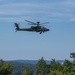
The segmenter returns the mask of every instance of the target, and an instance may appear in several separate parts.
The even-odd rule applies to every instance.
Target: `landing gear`
[[[42,33],[41,31],[40,34]]]

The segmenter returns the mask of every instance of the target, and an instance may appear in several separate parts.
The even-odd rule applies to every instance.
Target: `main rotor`
[[[35,23],[36,22],[33,22],[26,20],[24,21],[28,22],[29,25],[34,25],[38,26],[43,25],[48,23],[50,22],[41,23],[41,25],[39,21]]]
[[[32,21],[25,20],[25,21],[30,23],[27,24],[31,25],[35,25],[39,26],[40,24],[40,22],[39,21],[35,23],[36,22],[31,22]]]

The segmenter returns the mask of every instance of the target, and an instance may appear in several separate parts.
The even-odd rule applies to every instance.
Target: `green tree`
[[[0,60],[0,75],[7,75],[11,74],[12,70],[11,66],[9,66],[11,65],[7,63],[2,60]]]
[[[30,70],[26,69],[25,69],[22,74],[23,75],[31,75],[31,74]]]
[[[54,59],[52,59],[50,63],[50,73],[47,75],[63,75],[62,72],[62,65]]]
[[[50,63],[50,71],[55,71],[53,70],[57,71],[55,70],[62,71],[62,67],[60,63],[55,61],[55,59],[52,59]]]
[[[43,57],[37,62],[35,70],[35,75],[46,75],[47,73],[47,65]]]
[[[72,64],[69,60],[65,60],[63,63],[63,73],[66,74],[73,72],[72,71]]]
[[[75,53],[73,51],[71,54],[70,52],[70,57],[73,58],[72,67],[71,71],[73,71],[69,74],[71,75],[75,75]]]
[[[61,72],[57,70],[53,71],[52,71],[48,74],[46,75],[63,75],[62,72]]]
[[[75,53],[73,52],[74,53],[70,53],[70,57],[73,58],[74,62],[75,60]]]
[[[72,64],[72,75],[75,75],[75,61],[73,61]]]

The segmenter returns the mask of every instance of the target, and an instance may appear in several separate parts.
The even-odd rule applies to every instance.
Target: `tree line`
[[[56,59],[51,59],[50,64],[46,64],[46,62],[42,56],[42,58],[38,60],[37,64],[35,66],[34,75],[75,75],[75,53],[73,52],[74,53],[70,53],[70,57],[73,58],[73,61],[70,61],[66,59],[62,62],[64,63],[61,63],[55,60]],[[0,75],[11,75],[11,74],[13,70],[14,69],[10,66],[12,65],[2,60],[0,60]],[[33,75],[33,73],[28,69],[24,69],[22,73],[20,74],[23,75]]]
[[[50,64],[46,64],[46,63],[43,57],[40,59],[36,65],[36,67],[34,75],[75,75],[75,53],[73,52],[74,53],[70,53],[70,57],[73,58],[73,61],[68,61],[70,60],[65,59],[63,63],[61,63],[57,61],[54,59],[53,58],[50,62]]]

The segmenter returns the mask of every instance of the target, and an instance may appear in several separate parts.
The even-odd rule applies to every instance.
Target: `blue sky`
[[[0,0],[0,58],[6,60],[11,60],[22,59],[27,60],[25,59],[32,60],[37,60],[41,58],[42,57],[44,57],[44,59],[49,60],[53,58],[57,59],[70,59],[70,52],[75,52],[75,0],[43,0],[45,1],[39,0],[41,1],[35,0],[4,0]],[[25,21],[23,20],[31,20],[29,21],[35,22],[40,21],[41,23],[45,22],[49,22],[51,23],[46,26],[51,30],[48,32],[44,33],[40,35],[39,33],[33,32],[15,32],[14,24],[15,22],[20,23],[20,27],[29,27]]]

